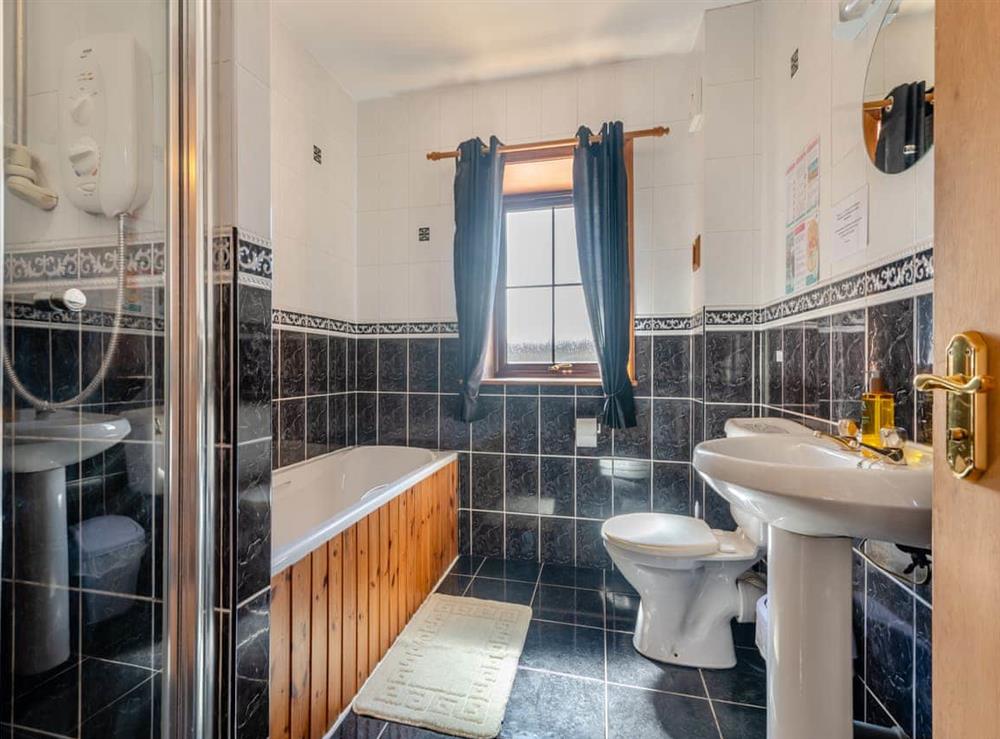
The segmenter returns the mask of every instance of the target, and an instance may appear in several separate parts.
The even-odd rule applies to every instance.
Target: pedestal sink
[[[921,547],[930,547],[932,473],[930,448],[917,445],[907,446],[905,467],[846,449],[828,438],[771,434],[714,440],[700,443],[694,451],[694,466],[707,482],[729,502],[741,506],[769,524],[768,573],[768,739],[849,739],[852,735],[851,645],[852,537],[864,537]]]
[[[125,418],[66,410],[44,413],[27,410],[18,412],[13,421],[4,424],[5,448],[3,468],[14,474],[14,566],[17,579],[50,587],[25,587],[18,591],[18,617],[15,621],[15,670],[20,674],[37,674],[60,664],[70,657],[69,570],[67,532],[66,467],[97,455],[122,440],[131,430]]]

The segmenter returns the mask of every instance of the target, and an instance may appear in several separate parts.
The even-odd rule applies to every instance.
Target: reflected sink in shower
[[[20,473],[42,472],[65,467],[90,458],[99,454],[125,438],[131,430],[129,421],[124,418],[102,414],[62,410],[46,413],[29,410],[17,412],[15,420],[4,424],[4,436],[13,447],[3,458],[4,470]]]

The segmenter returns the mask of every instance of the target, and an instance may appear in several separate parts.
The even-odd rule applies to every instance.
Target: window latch
[[[555,373],[567,375],[572,374],[573,368],[573,363],[557,363],[550,366],[547,370],[551,373]]]

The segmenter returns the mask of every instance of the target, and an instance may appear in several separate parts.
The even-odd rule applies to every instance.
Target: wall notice
[[[791,293],[803,287],[814,284],[819,281],[819,229],[820,173],[819,167],[820,143],[818,136],[799,154],[786,170],[786,293]]]
[[[861,188],[836,204],[833,208],[833,235],[831,251],[832,260],[838,260],[865,249],[868,243],[868,215],[869,195],[868,184]]]

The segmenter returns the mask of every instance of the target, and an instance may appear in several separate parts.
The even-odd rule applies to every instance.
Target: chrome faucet
[[[838,434],[832,434],[817,430],[813,432],[814,437],[832,440],[848,450],[864,454],[869,453],[890,464],[905,466],[906,462],[904,450],[906,439],[906,430],[898,427],[888,427],[880,430],[881,446],[872,445],[860,441],[857,424],[851,419],[839,419],[838,424]]]

